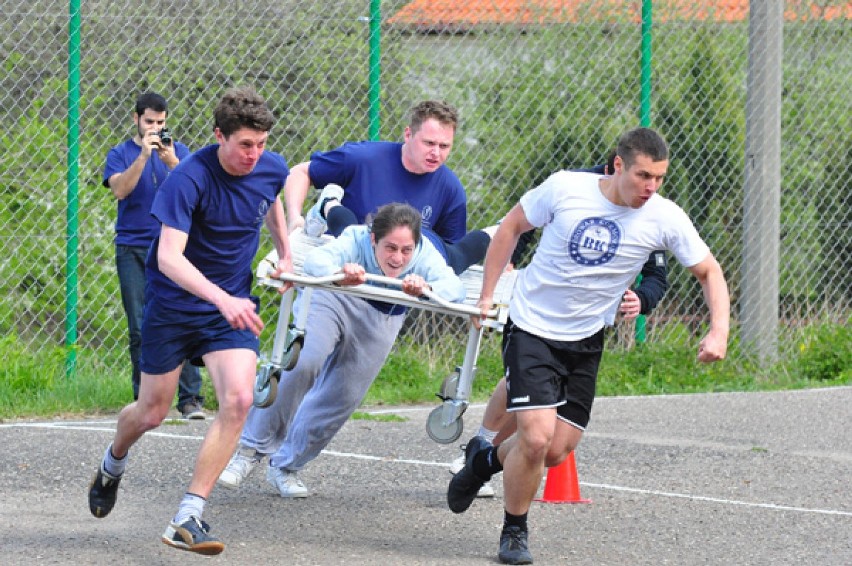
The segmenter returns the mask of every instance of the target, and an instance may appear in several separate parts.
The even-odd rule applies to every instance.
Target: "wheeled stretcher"
[[[286,282],[292,282],[300,291],[305,305],[309,305],[312,290],[316,288],[428,310],[448,315],[466,317],[479,316],[480,312],[476,306],[482,281],[482,268],[476,264],[460,275],[467,292],[464,303],[449,303],[432,293],[418,299],[401,291],[401,280],[368,274],[368,282],[384,285],[338,286],[334,283],[342,278],[342,274],[320,277],[305,276],[302,271],[305,256],[312,248],[322,244],[331,237],[313,238],[296,229],[290,236],[294,273],[271,278],[277,264],[277,253],[273,250],[260,261],[256,271],[257,283],[264,286],[279,288]],[[461,366],[443,380],[438,396],[443,402],[431,412],[427,420],[427,434],[437,443],[451,443],[459,438],[463,430],[463,414],[467,409],[483,332],[488,327],[501,331],[508,315],[508,306],[517,273],[511,270],[501,276],[494,294],[495,305],[479,329],[470,323],[464,359]],[[308,308],[300,308],[296,317],[292,316],[295,291],[292,287],[282,295],[272,351],[268,361],[259,366],[254,389],[254,404],[261,408],[270,406],[274,401],[281,372],[293,369],[311,329],[306,328]]]

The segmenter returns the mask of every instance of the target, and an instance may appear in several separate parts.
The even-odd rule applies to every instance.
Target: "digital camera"
[[[165,145],[171,145],[173,141],[172,134],[167,128],[163,128],[155,134],[160,138],[161,143]]]

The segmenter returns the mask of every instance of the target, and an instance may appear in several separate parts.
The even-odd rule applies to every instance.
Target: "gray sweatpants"
[[[402,326],[405,316],[384,314],[370,305],[363,299],[349,295],[314,289],[306,323],[305,342],[296,365],[292,370],[282,373],[274,403],[268,408],[251,407],[240,441],[241,445],[271,456],[271,465],[293,471],[300,470],[320,453],[360,404],[385,361]]]

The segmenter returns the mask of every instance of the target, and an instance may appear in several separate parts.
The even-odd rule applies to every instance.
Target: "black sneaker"
[[[461,513],[467,510],[477,496],[479,490],[489,478],[482,479],[475,474],[472,468],[473,458],[476,453],[492,445],[481,436],[474,436],[465,447],[465,466],[453,476],[448,486],[447,499],[449,509],[455,513]]]
[[[113,476],[104,471],[101,464],[89,487],[88,499],[91,513],[96,517],[101,518],[105,517],[110,513],[116,502],[117,496],[117,491],[121,478]]]
[[[209,534],[210,526],[205,522],[196,517],[192,516],[181,524],[170,523],[161,538],[164,543],[172,547],[205,555],[219,555],[224,549],[224,544],[216,538]]]
[[[501,563],[514,565],[525,564],[532,564],[533,560],[532,556],[528,549],[528,531],[524,530],[517,526],[504,526],[501,533],[500,546],[498,557]]]
[[[205,420],[206,416],[199,402],[194,400],[186,403],[182,406],[178,408],[185,420]]]

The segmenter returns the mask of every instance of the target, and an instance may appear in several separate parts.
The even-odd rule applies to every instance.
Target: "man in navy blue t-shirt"
[[[147,284],[142,332],[140,393],[138,400],[121,410],[112,444],[108,446],[89,489],[89,507],[94,517],[105,517],[115,505],[118,486],[126,467],[130,448],[146,433],[165,420],[184,360],[206,365],[220,407],[201,444],[192,479],[175,515],[161,538],[165,544],[205,555],[220,554],[225,545],[210,533],[210,527],[201,518],[207,498],[235,448],[253,397],[260,333],[264,325],[258,314],[258,298],[251,295],[253,259],[258,249],[261,225],[266,223],[279,258],[276,274],[293,270],[284,209],[278,196],[290,171],[283,156],[264,150],[274,117],[264,100],[250,87],[228,90],[214,111],[216,143],[201,149],[179,163],[155,196],[151,211],[162,227],[151,246],[146,265]]]
[[[133,137],[110,149],[107,155],[102,184],[109,189],[118,201],[115,228],[115,257],[123,307],[127,318],[130,357],[132,366],[131,380],[134,399],[138,398],[140,374],[139,363],[145,282],[145,260],[149,246],[159,231],[161,224],[149,213],[154,196],[171,171],[191,153],[187,146],[172,139],[166,128],[168,109],[166,100],[162,95],[147,91],[137,98],[133,118],[135,133]],[[179,380],[177,408],[186,419],[204,419],[201,375],[197,367],[185,364]]]
[[[369,218],[382,206],[393,202],[408,203],[421,213],[423,233],[445,257],[449,265],[458,273],[468,266],[481,260],[490,241],[490,232],[477,230],[467,233],[466,193],[456,174],[445,164],[451,151],[459,119],[457,110],[446,102],[428,100],[417,103],[410,111],[408,126],[404,130],[402,142],[378,141],[348,142],[333,150],[313,152],[310,160],[293,167],[284,190],[290,230],[304,225],[307,235],[316,236],[327,230],[337,237],[347,225],[369,223]],[[313,208],[304,219],[301,214],[304,201],[311,185],[324,190]]]

